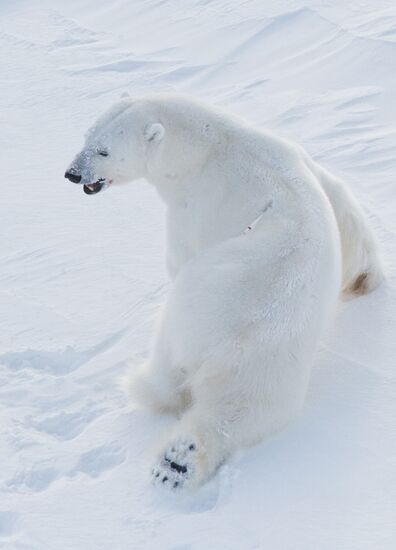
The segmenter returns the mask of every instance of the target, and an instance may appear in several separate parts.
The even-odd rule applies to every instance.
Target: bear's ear
[[[144,136],[146,140],[150,142],[155,141],[161,141],[164,136],[165,132],[165,130],[161,123],[151,123],[145,128],[144,132]]]

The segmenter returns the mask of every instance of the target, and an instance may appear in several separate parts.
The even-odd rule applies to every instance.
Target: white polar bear
[[[119,184],[144,177],[154,185],[167,205],[167,264],[172,281],[172,287],[163,309],[151,355],[146,364],[131,373],[128,384],[134,403],[160,413],[176,413],[180,418],[161,446],[152,474],[154,482],[171,488],[194,487],[206,481],[231,452],[257,443],[287,425],[304,403],[311,367],[319,341],[333,316],[340,290],[363,294],[375,288],[384,276],[373,236],[357,203],[339,180],[317,165],[299,146],[252,127],[242,120],[189,98],[162,95],[121,101],[102,117],[88,133],[85,146],[64,175],[73,181],[84,184],[85,193],[94,194],[110,183]]]

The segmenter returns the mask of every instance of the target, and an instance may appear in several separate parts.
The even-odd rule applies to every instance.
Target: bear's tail
[[[375,289],[384,278],[384,270],[379,253],[377,242],[363,211],[343,182],[315,163],[310,160],[310,167],[318,178],[332,206],[337,221],[341,239],[343,270],[342,284],[344,292],[360,295],[368,293]]]

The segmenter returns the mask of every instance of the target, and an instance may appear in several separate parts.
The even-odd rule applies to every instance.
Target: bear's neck
[[[159,146],[149,165],[149,180],[155,187],[167,206],[167,262],[169,271],[172,276],[176,275],[182,265],[202,250],[219,242],[241,234],[268,206],[281,201],[282,190],[273,177],[265,177],[266,171],[263,161],[263,155],[256,152],[254,145],[257,136],[245,129],[239,125],[234,129],[232,124],[225,124],[221,121],[220,126],[209,118],[205,120],[197,120],[195,126],[182,120],[172,126],[165,121],[168,137]],[[175,131],[169,137],[169,126]]]
[[[159,194],[169,207],[173,208],[185,203],[193,195],[197,201],[200,194],[209,194],[212,201],[224,191],[243,194],[244,176],[243,163],[264,164],[263,152],[255,153],[255,144],[258,132],[240,119],[197,102],[191,105],[191,100],[185,102],[178,97],[174,101],[172,97],[163,99],[155,107],[159,119],[165,128],[165,139],[153,147],[147,162],[147,180],[156,187]],[[264,184],[261,180],[260,187],[262,193]],[[253,169],[246,170],[251,175]]]
[[[167,205],[167,265],[171,276],[175,276],[182,265],[202,250],[219,242],[241,234],[274,200],[277,193],[273,179],[263,177],[262,168],[256,175],[250,166],[261,165],[250,151],[244,152],[241,148],[241,136],[234,140],[231,132],[222,132],[222,140],[212,141],[203,141],[200,134],[195,138],[181,140],[174,136],[172,140],[166,140],[171,144],[160,151],[160,163],[157,156],[152,175],[149,179]],[[277,201],[281,200],[278,191]]]

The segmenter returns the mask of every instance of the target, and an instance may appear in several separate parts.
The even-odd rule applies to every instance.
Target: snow
[[[16,550],[215,550],[366,550],[395,548],[396,452],[395,434],[396,234],[395,150],[396,144],[396,11],[394,0],[332,0],[193,0],[189,2],[157,0],[67,0],[3,0],[0,5],[2,156],[0,311],[0,548]],[[63,178],[64,170],[82,144],[82,135],[98,115],[128,89],[132,94],[174,90],[198,95],[303,144],[315,159],[345,179],[363,205],[380,240],[388,271],[388,281],[371,295],[342,303],[336,323],[315,366],[306,407],[293,426],[278,436],[231,459],[210,483],[194,494],[176,498],[150,487],[148,473],[157,438],[173,421],[131,410],[117,382],[129,363],[138,364],[147,354],[155,316],[168,287],[164,261],[164,206],[144,181],[91,197]]]

